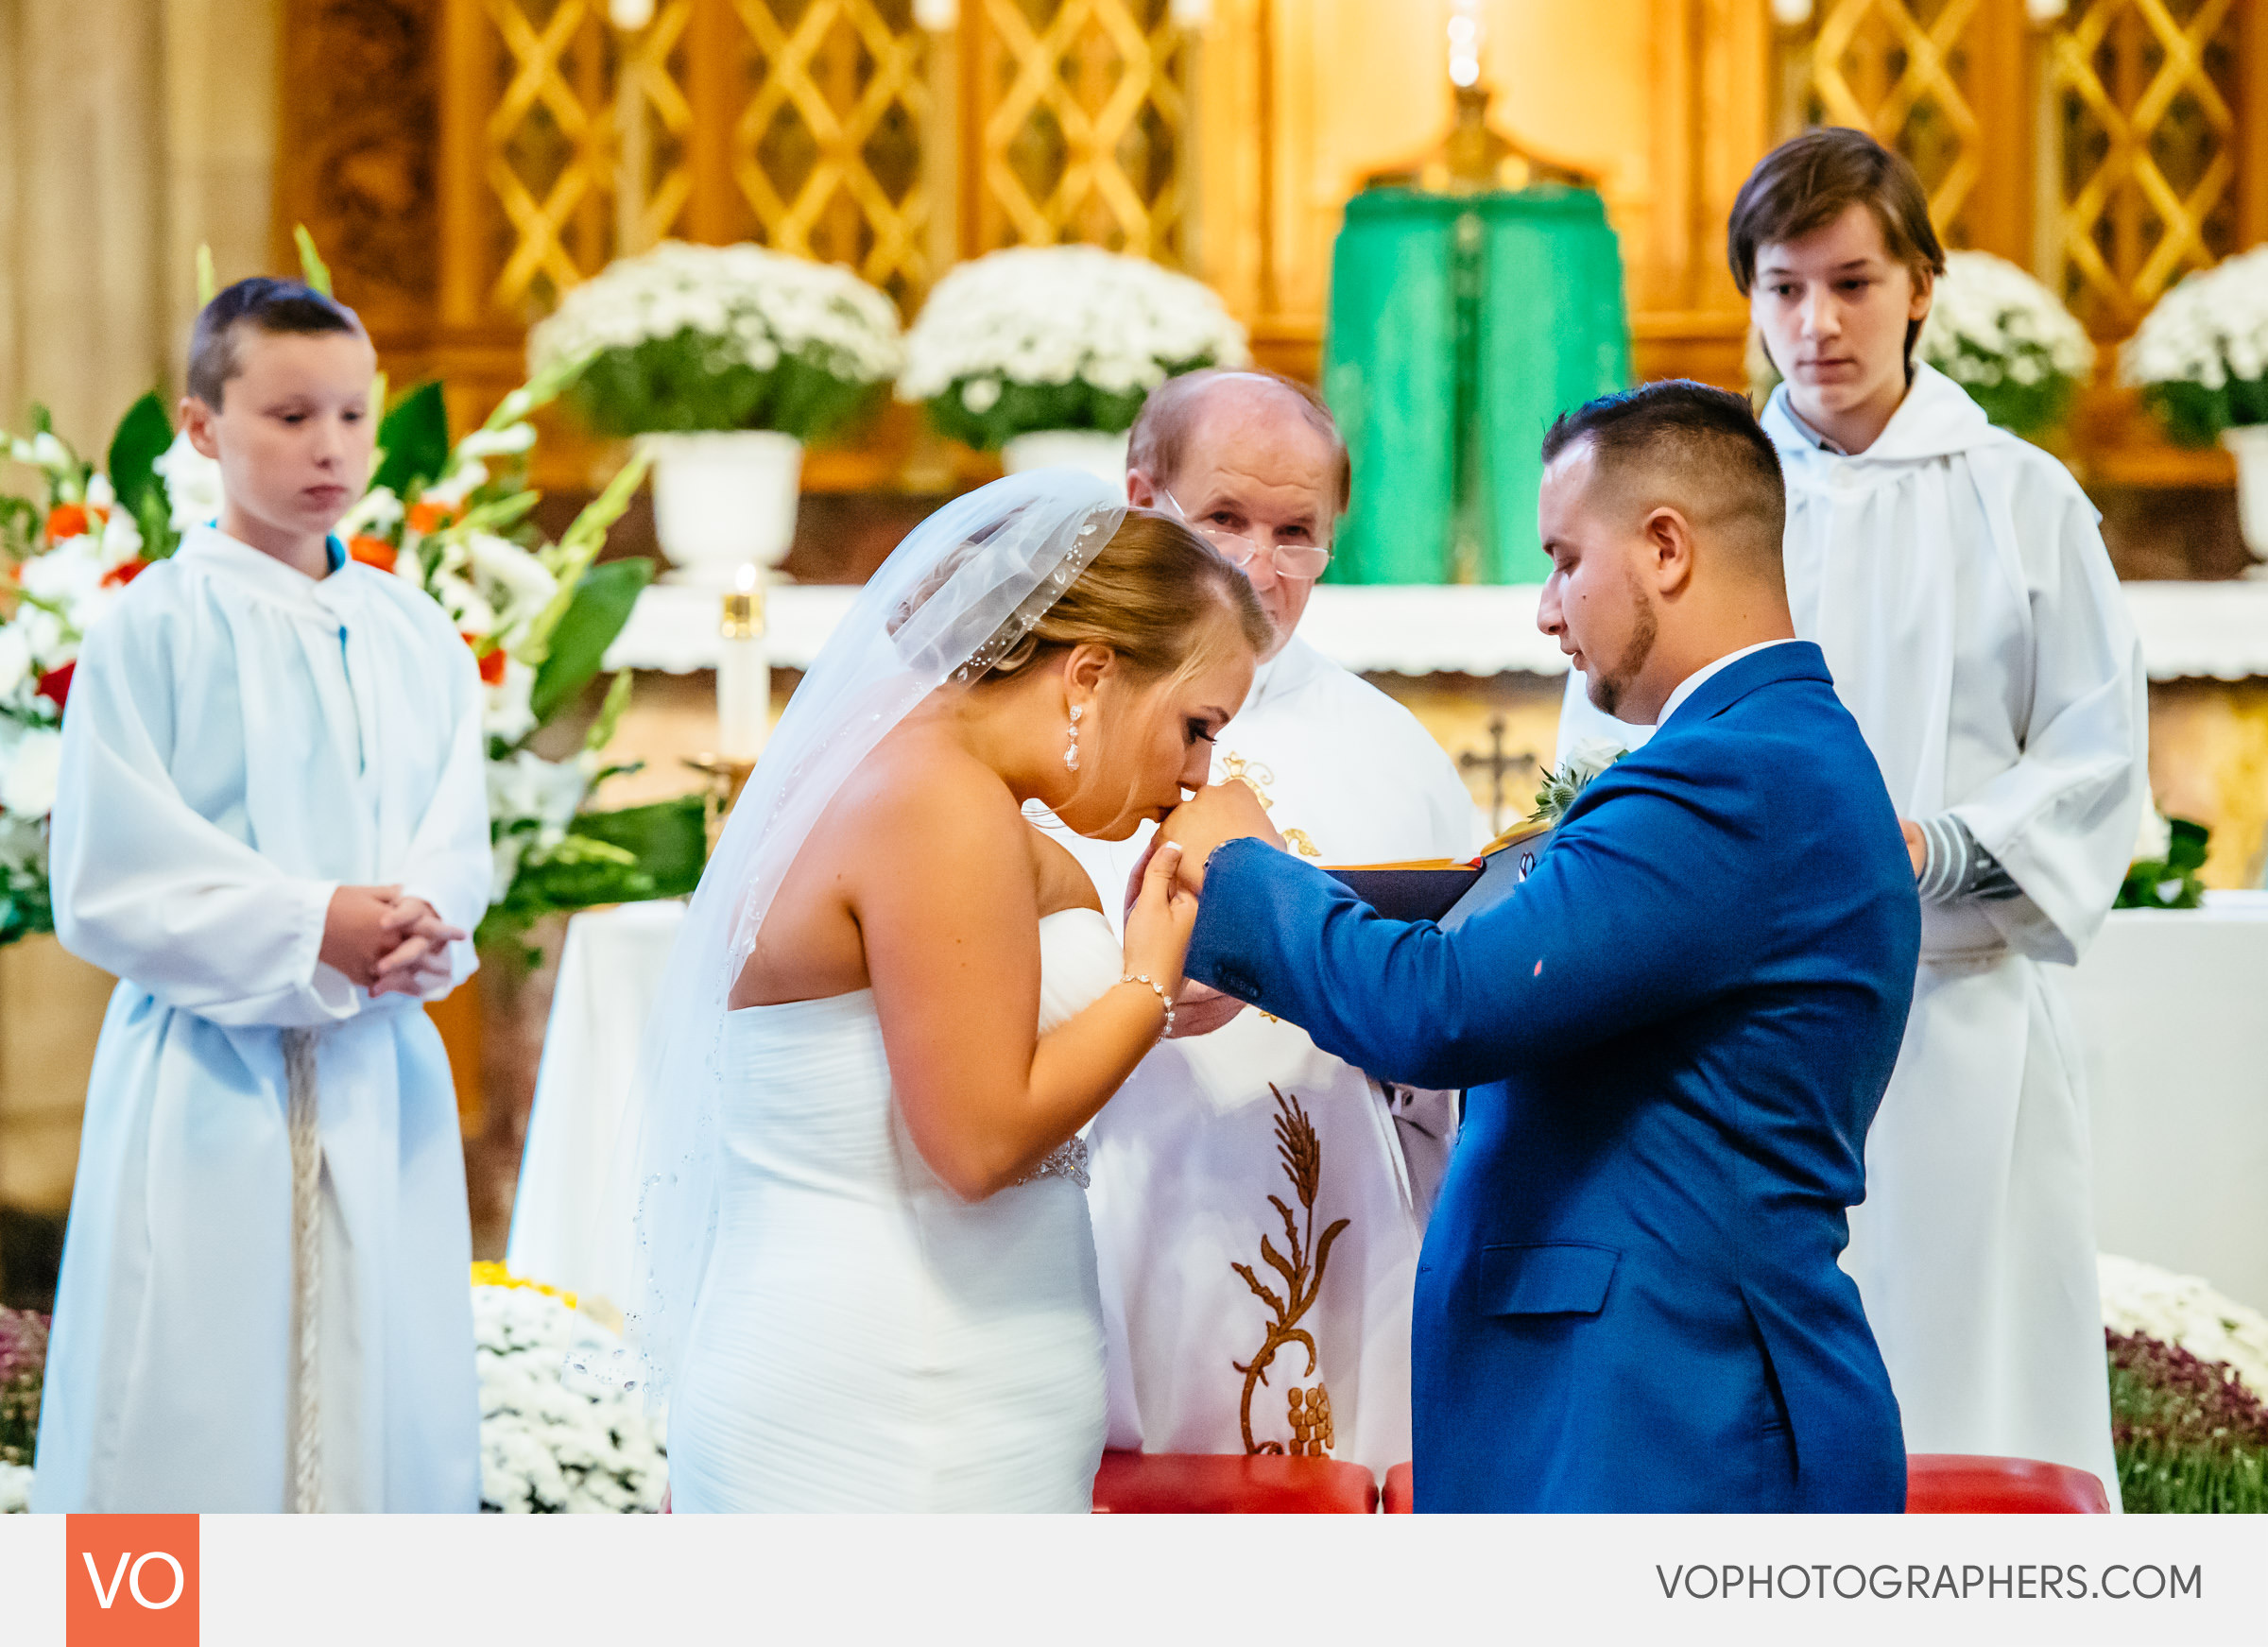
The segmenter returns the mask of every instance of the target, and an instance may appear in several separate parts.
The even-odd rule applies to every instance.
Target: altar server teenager
[[[1300,1451],[1352,1460],[1381,1472],[1408,1458],[1410,1302],[1425,1220],[1454,1134],[1454,1093],[1383,1084],[1320,1049],[1296,1025],[1248,1010],[1220,1028],[1213,1007],[1184,1002],[1187,1028],[1146,1058],[1092,1126],[1091,1197],[1108,1330],[1110,1447],[1189,1452]],[[1327,410],[1297,386],[1261,372],[1203,372],[1174,379],[1151,396],[1128,443],[1131,503],[1180,513],[1246,570],[1277,632],[1246,700],[1218,736],[1211,773],[1250,784],[1296,851],[1312,862],[1351,863],[1469,855],[1476,848],[1476,811],[1452,762],[1408,711],[1318,652],[1296,633],[1349,495],[1348,455]],[[1117,845],[1064,834],[1115,911],[1149,837]],[[1287,1244],[1281,1207],[1298,1218],[1312,1303],[1287,1297],[1262,1247]],[[1287,1330],[1311,1334],[1316,1358],[1284,1337]]]
[[[1824,129],[1796,138],[1761,161],[1736,199],[1728,234],[1731,269],[1783,380],[1762,416],[1788,479],[1785,568],[1797,634],[1817,641],[1899,807],[1925,910],[1915,1004],[1894,1078],[1867,1141],[1867,1189],[1846,1257],[1889,1368],[1910,1451],[2022,1455],[2094,1471],[2117,1500],[2090,1199],[2090,1156],[2080,1049],[2051,963],[2075,964],[2099,931],[2125,871],[2146,794],[2146,680],[2139,646],[2088,499],[2056,459],[1993,426],[1962,388],[1911,354],[1944,262],[1918,180],[1906,162],[1857,130]]]
[[[439,608],[411,585],[346,559],[329,531],[363,491],[372,455],[374,354],[354,316],[304,285],[255,279],[222,291],[197,320],[181,415],[192,444],[221,465],[223,512],[136,580],[85,643],[69,707],[51,844],[55,924],[66,948],[119,977],[93,1067],[43,1403],[33,1507],[50,1511],[476,1511],[479,1479],[467,1201],[449,1067],[422,1004],[466,978],[490,872],[477,668]]]

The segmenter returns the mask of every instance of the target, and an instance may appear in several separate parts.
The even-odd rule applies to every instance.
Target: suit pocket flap
[[[1571,1313],[1594,1315],[1602,1310],[1620,1254],[1616,1249],[1586,1244],[1561,1243],[1541,1244],[1487,1246],[1482,1250],[1481,1308],[1484,1313],[1505,1315]]]

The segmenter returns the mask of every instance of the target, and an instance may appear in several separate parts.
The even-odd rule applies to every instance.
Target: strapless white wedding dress
[[[963,1202],[930,1171],[911,1142],[895,1103],[871,990],[822,1000],[747,1008],[728,1014],[724,1050],[732,1081],[723,1120],[720,1225],[674,1392],[668,1424],[673,1508],[679,1511],[1088,1511],[1105,1433],[1104,1333],[1080,1145],[1074,1139],[1036,1176],[975,1204]],[[1042,1032],[1070,1018],[1115,983],[1123,969],[1120,947],[1100,913],[1070,910],[1041,920]]]

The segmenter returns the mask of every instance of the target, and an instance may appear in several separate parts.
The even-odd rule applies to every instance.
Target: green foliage
[[[653,562],[642,558],[595,564],[576,581],[570,603],[550,632],[547,651],[531,689],[530,709],[539,723],[548,722],[557,711],[578,695],[598,671],[605,653],[627,620],[639,595],[653,576]]]
[[[707,807],[701,795],[690,795],[645,806],[577,815],[560,846],[524,861],[505,899],[490,907],[474,936],[483,948],[524,940],[526,930],[542,916],[603,904],[686,895],[697,885],[707,852]]]
[[[980,450],[994,451],[1018,435],[1047,430],[1087,430],[1116,434],[1131,428],[1150,392],[1142,386],[1124,391],[1107,391],[1077,378],[1066,384],[1022,384],[987,377],[958,379],[942,394],[926,403],[927,415],[938,433]],[[981,384],[980,396],[998,383],[999,397],[982,412],[971,411],[964,396],[971,381]],[[1210,356],[1170,364],[1165,369],[1169,377],[1212,365]]]
[[[2143,1334],[2106,1333],[2114,1442],[2122,1503],[2128,1513],[2268,1513],[2268,1410],[2225,1364],[2212,1364]]]
[[[154,560],[168,558],[179,542],[170,523],[170,504],[165,482],[153,466],[173,443],[176,431],[162,399],[153,391],[137,400],[120,421],[109,448],[105,466],[119,506],[133,518],[144,540],[143,557]]]
[[[319,255],[312,235],[304,225],[295,225],[294,237],[301,264],[302,279],[305,284],[327,297],[333,296],[333,283],[329,269]]]
[[[2189,381],[2154,383],[2143,386],[2140,398],[2175,444],[2195,448],[2211,446],[2228,427],[2268,422],[2268,377],[2228,381],[2218,389]]]
[[[2066,376],[2051,375],[2030,386],[2008,380],[1994,384],[1966,384],[1962,386],[1986,414],[1991,422],[2027,439],[2035,439],[2060,426],[2067,419],[2076,395],[2076,383]]]
[[[377,440],[385,455],[371,485],[390,489],[397,497],[408,498],[413,482],[429,485],[442,478],[448,467],[451,449],[446,406],[441,384],[437,379],[416,386],[397,401],[382,421]]]
[[[774,368],[762,371],[734,357],[723,339],[687,327],[670,337],[647,339],[630,347],[603,350],[584,362],[566,397],[581,420],[597,434],[610,437],[662,433],[771,430],[812,444],[838,433],[871,413],[885,394],[885,384],[853,382],[833,372],[821,352],[782,353]]]
[[[2170,840],[2167,855],[2161,859],[2140,861],[2132,864],[2114,903],[2114,908],[2167,909],[2195,909],[2202,905],[2205,889],[2198,874],[2207,858],[2209,832],[2205,826],[2187,819],[2169,819]]]
[[[48,884],[43,877],[30,872],[9,872],[0,882],[0,948],[33,935],[50,933],[54,930]]]

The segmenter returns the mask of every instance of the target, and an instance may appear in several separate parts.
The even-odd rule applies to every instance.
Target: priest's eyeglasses
[[[1218,549],[1233,565],[1249,573],[1251,563],[1266,554],[1278,577],[1310,581],[1319,576],[1332,558],[1329,544],[1297,544],[1267,541],[1234,533],[1208,521],[1193,521],[1171,493],[1160,489],[1159,493],[1178,519]]]

